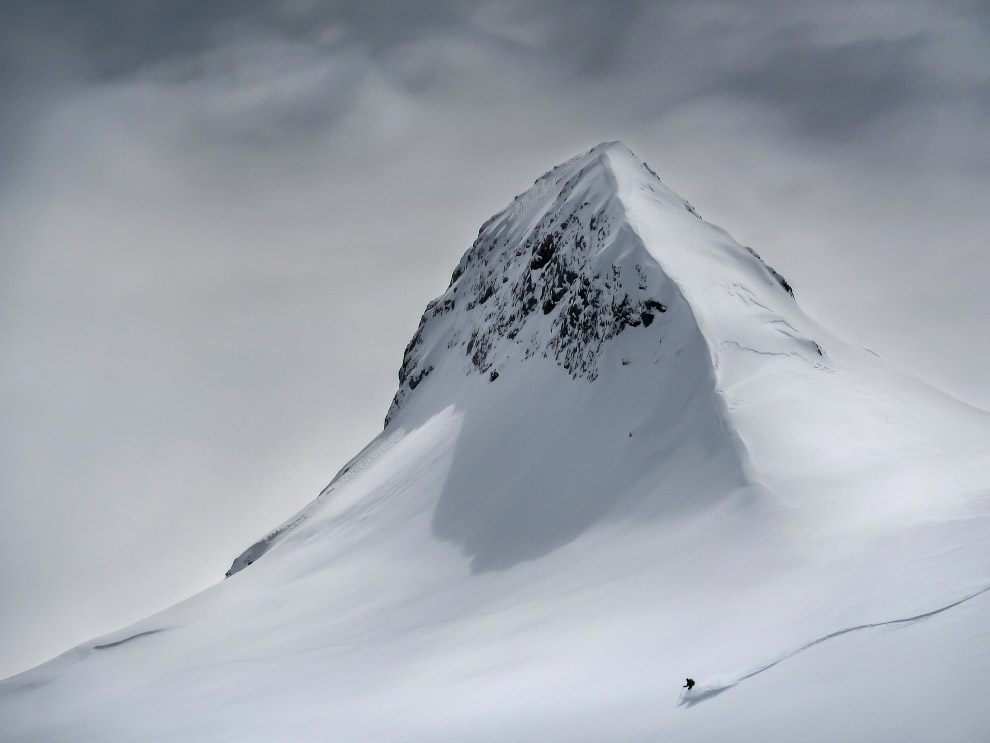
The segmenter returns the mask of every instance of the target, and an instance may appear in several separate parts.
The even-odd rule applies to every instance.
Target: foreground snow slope
[[[766,739],[970,740],[990,735],[984,683],[990,651],[990,417],[891,370],[877,357],[839,341],[802,313],[783,278],[720,229],[705,222],[620,143],[606,143],[554,169],[485,225],[455,271],[447,292],[429,305],[406,354],[385,428],[308,508],[237,558],[226,581],[181,604],[0,684],[0,727],[6,740],[138,740],[569,741]],[[699,681],[691,694],[677,695],[687,674]]]

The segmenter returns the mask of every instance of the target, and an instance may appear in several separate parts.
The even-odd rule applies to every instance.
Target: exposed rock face
[[[773,268],[767,264],[763,260],[757,252],[748,246],[746,248],[756,259],[762,263],[770,274],[791,297],[794,297],[794,293],[792,288],[788,281],[778,272]]]
[[[615,196],[614,180],[593,149],[578,162],[565,163],[539,179],[532,189],[483,226],[477,239],[455,268],[447,291],[428,305],[417,330],[406,349],[399,375],[399,387],[386,418],[386,427],[406,398],[434,369],[429,352],[436,348],[464,355],[466,372],[487,374],[493,382],[499,376],[498,365],[539,355],[554,360],[575,378],[596,379],[602,348],[609,340],[629,328],[649,328],[667,309],[657,277],[627,252],[610,251],[620,230],[626,229],[623,206]],[[560,189],[549,206],[544,196],[549,188]],[[600,184],[611,181],[614,185],[603,190]]]

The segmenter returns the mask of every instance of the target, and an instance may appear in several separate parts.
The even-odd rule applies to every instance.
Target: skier
[[[687,678],[686,680],[686,684],[681,688],[685,688],[690,691],[693,687],[695,685],[695,681],[691,678]]]

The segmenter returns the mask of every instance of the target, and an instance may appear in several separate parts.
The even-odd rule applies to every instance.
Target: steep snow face
[[[810,505],[832,498],[837,486],[876,519],[923,500],[932,485],[924,456],[912,467],[913,456],[945,447],[978,455],[982,418],[948,400],[931,401],[931,391],[886,369],[878,359],[835,338],[800,311],[789,283],[754,252],[705,220],[622,143],[610,141],[551,170],[482,226],[476,241],[457,264],[445,294],[430,302],[405,353],[384,433],[349,463],[312,505],[250,547],[232,563],[229,576],[252,564],[317,513],[392,443],[449,409],[458,414],[457,454],[439,494],[431,523],[433,535],[461,546],[476,571],[503,568],[556,550],[605,519],[647,512],[667,518],[744,492],[751,503]],[[484,477],[493,461],[500,462],[496,476]],[[900,491],[896,502],[884,497],[892,486]],[[958,425],[958,414],[973,425]]]
[[[983,700],[990,635],[990,418],[886,367],[881,360],[832,336],[801,312],[786,281],[723,231],[705,222],[620,143],[606,143],[550,172],[484,226],[442,296],[430,304],[403,360],[400,385],[384,431],[355,457],[309,507],[240,555],[222,583],[130,628],[82,645],[0,685],[0,730],[4,741],[464,741],[741,740],[977,740],[990,735],[990,711]],[[688,674],[699,684],[677,696]]]
[[[460,364],[466,373],[485,374],[494,382],[506,367],[535,357],[550,358],[574,377],[594,381],[600,373],[603,353],[610,341],[625,331],[641,331],[640,344],[660,344],[671,322],[697,324],[716,333],[719,329],[703,315],[711,288],[723,285],[755,306],[764,294],[775,309],[763,308],[781,324],[760,344],[768,348],[822,355],[815,342],[803,339],[784,318],[792,292],[785,279],[764,264],[754,251],[740,247],[724,232],[702,221],[692,206],[664,186],[656,175],[620,142],[605,143],[545,174],[527,191],[482,226],[477,239],[455,268],[447,291],[428,306],[404,354],[397,392],[386,419],[387,427],[420,385],[442,364]],[[688,304],[682,318],[665,318],[669,304],[680,299],[681,287],[670,276],[687,278]],[[749,337],[737,331],[752,321],[748,319],[725,331],[728,336],[739,336],[738,346]],[[733,338],[708,339],[714,353]],[[692,252],[685,261],[680,251]]]

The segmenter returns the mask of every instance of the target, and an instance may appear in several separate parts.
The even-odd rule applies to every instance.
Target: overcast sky
[[[217,581],[239,551],[313,498],[340,466],[381,429],[404,348],[427,301],[441,292],[481,223],[551,166],[605,139],[623,139],[673,188],[785,275],[806,311],[836,331],[972,405],[990,408],[990,135],[990,9],[986,2],[856,0],[852,2],[390,2],[4,1],[0,12],[0,677],[153,612]]]

